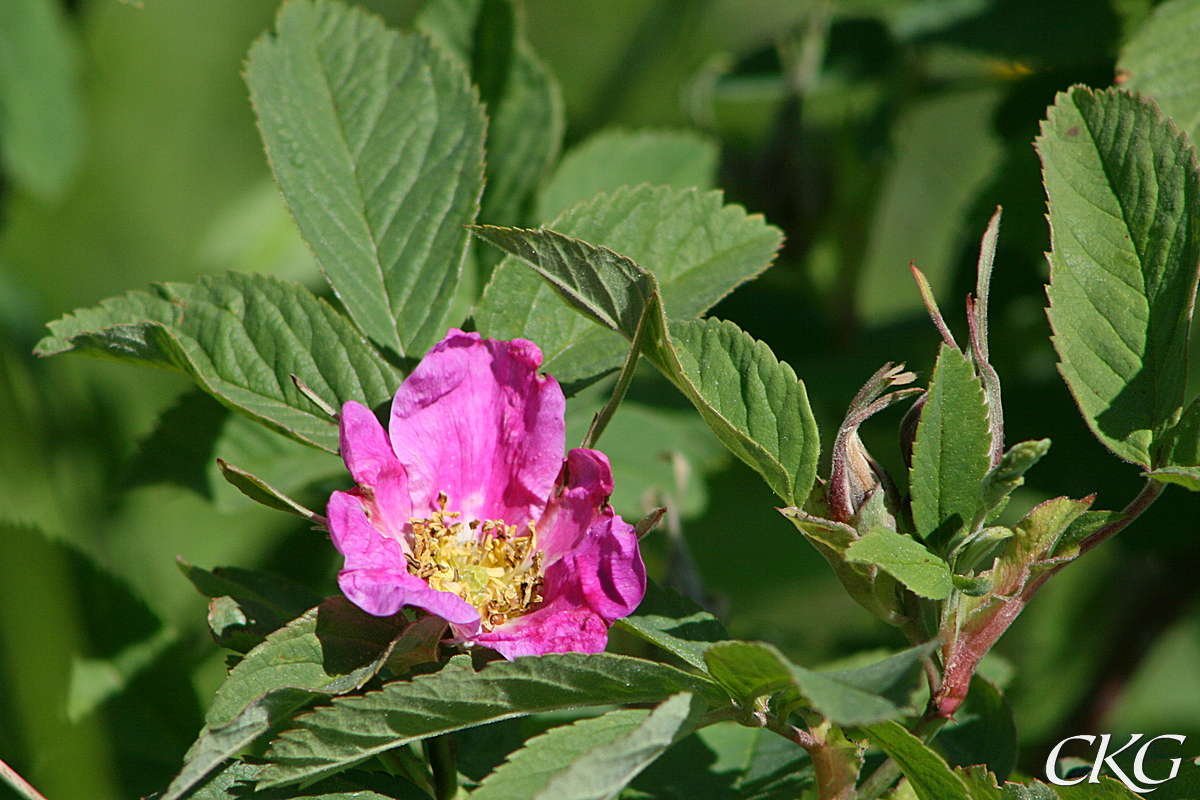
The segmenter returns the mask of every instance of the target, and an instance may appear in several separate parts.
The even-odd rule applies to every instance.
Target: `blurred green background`
[[[72,357],[37,361],[30,353],[48,320],[124,291],[226,269],[274,272],[319,288],[319,276],[271,181],[240,72],[248,44],[272,23],[276,0],[69,0],[0,0],[0,747],[0,755],[54,800],[130,798],[161,789],[177,769],[224,668],[204,625],[204,603],[173,562],[272,568],[330,593],[337,565],[327,541],[281,514],[255,507],[214,479],[203,436],[174,444],[178,459],[142,443],[188,385],[175,376]],[[1097,508],[1119,508],[1138,491],[1140,478],[1093,441],[1056,372],[1043,309],[1048,237],[1034,136],[1053,94],[1077,82],[1109,86],[1121,44],[1154,9],[1144,0],[524,0],[525,34],[560,82],[568,121],[564,152],[606,129],[688,128],[713,142],[712,184],[784,230],[788,238],[775,267],[714,309],[771,345],[804,378],[828,448],[842,412],[859,385],[886,360],[929,373],[937,342],[906,268],[910,258],[928,274],[953,328],[965,331],[961,298],[971,289],[979,235],[997,203],[1004,207],[992,302],[993,357],[1004,385],[1009,441],[1050,436],[1054,446],[1014,503],[1017,511],[1052,496],[1097,494]],[[1069,734],[1093,732],[1200,735],[1200,550],[1195,499],[1174,488],[1135,526],[1052,581],[1003,640],[990,674],[1007,676],[1027,770],[1036,771],[1049,745]],[[695,574],[658,533],[648,543],[651,572],[684,583],[695,577],[736,636],[774,641],[799,663],[811,665],[903,642],[845,596],[827,565],[777,512],[759,479],[700,437],[689,455],[686,484],[640,485],[613,500],[628,517],[638,514],[644,490],[677,506]],[[892,409],[863,428],[866,445],[894,474],[903,471],[894,436],[902,411]],[[365,2],[395,25],[407,25],[420,3]],[[184,398],[199,426],[225,424],[205,404]],[[676,401],[645,381],[641,398],[669,406]],[[672,474],[662,467],[628,471],[630,483]],[[634,451],[623,460],[659,464],[660,453]],[[326,483],[308,493],[315,505],[329,488]]]

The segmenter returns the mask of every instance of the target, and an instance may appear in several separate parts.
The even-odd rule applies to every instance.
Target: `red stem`
[[[1005,602],[983,627],[974,632],[948,655],[944,670],[943,685],[937,696],[937,711],[944,717],[951,717],[965,700],[971,679],[981,659],[995,644],[1043,584],[1069,562],[1064,562],[1044,571],[1028,582],[1017,596]],[[1120,517],[1103,526],[1079,543],[1080,556],[1120,532],[1140,516],[1164,490],[1165,484],[1151,479],[1121,513]]]

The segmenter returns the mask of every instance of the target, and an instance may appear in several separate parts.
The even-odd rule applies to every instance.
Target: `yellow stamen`
[[[535,533],[533,524],[529,523],[527,532],[519,533],[516,525],[508,525],[501,520],[472,520],[466,523],[457,521],[460,512],[446,512],[448,498],[444,492],[438,495],[438,509],[428,518],[411,518],[412,538],[411,554],[408,558],[410,572],[426,581],[431,588],[456,594],[479,610],[484,631],[488,631],[523,613],[543,599],[542,551],[535,549]],[[464,529],[469,529],[473,534],[464,536]]]

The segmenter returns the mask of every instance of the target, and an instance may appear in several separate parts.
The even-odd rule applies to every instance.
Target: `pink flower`
[[[343,405],[340,431],[342,456],[358,487],[350,492],[333,492],[327,508],[332,541],[346,559],[338,583],[347,597],[366,612],[387,617],[410,605],[446,619],[459,643],[491,647],[507,658],[556,652],[598,652],[604,649],[612,622],[631,613],[644,597],[645,575],[634,530],[607,505],[613,482],[607,457],[595,450],[573,448],[564,459],[564,395],[554,378],[537,374],[543,356],[537,346],[526,340],[496,341],[454,329],[430,351],[395,393],[387,433],[369,408],[352,401]]]

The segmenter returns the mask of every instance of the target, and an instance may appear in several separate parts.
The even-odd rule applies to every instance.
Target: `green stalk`
[[[459,787],[457,769],[457,758],[456,745],[453,734],[444,734],[423,740],[433,777],[433,785],[435,800],[451,800],[457,795]]]

